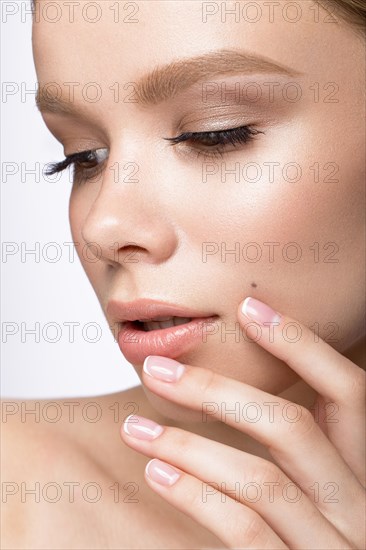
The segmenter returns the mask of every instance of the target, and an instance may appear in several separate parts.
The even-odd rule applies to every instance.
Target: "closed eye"
[[[180,143],[185,142],[192,144],[191,149],[195,149],[197,156],[203,155],[210,157],[219,156],[228,151],[231,145],[231,150],[240,144],[245,144],[254,139],[256,135],[265,133],[249,125],[219,131],[197,132],[186,132],[172,138],[163,138],[169,141],[172,146],[176,145]]]

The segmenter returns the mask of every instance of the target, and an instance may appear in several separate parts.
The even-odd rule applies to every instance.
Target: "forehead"
[[[153,66],[166,63],[177,58],[195,56],[213,49],[242,49],[277,61],[302,72],[316,71],[315,58],[321,72],[324,68],[319,57],[321,51],[323,59],[340,36],[347,34],[341,25],[321,23],[324,14],[317,14],[312,0],[301,2],[290,2],[283,0],[274,3],[252,2],[202,2],[198,0],[152,0],[133,2],[117,2],[108,0],[71,2],[38,0],[33,31],[33,42],[36,66],[40,79],[57,80],[64,78],[89,81],[94,78],[112,80],[114,75],[134,80]]]

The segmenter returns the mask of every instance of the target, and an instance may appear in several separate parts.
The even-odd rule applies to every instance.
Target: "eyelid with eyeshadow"
[[[248,124],[240,127],[217,131],[193,132],[185,132],[175,137],[169,138],[162,138],[169,141],[172,146],[185,142],[189,142],[205,146],[207,148],[196,151],[197,157],[201,155],[209,157],[213,157],[217,155],[222,156],[224,148],[228,145],[235,146],[239,144],[245,144],[254,139],[256,135],[265,133]],[[103,158],[98,163],[98,154],[100,157],[100,151],[108,151],[107,147],[98,149],[88,150],[68,155],[63,161],[50,164],[45,174],[49,176],[63,171],[70,166],[74,164],[74,168],[83,171],[86,178],[88,173],[95,175],[96,170],[100,169],[101,164],[107,159]],[[93,161],[97,164],[92,167],[82,167],[82,163],[92,163]],[[221,150],[214,149],[221,146]]]
[[[256,135],[263,132],[258,130],[252,125],[238,126],[240,127],[226,129],[217,131],[191,132],[185,132],[173,138],[163,138],[169,141],[173,145],[186,141],[199,142],[207,141],[216,142],[216,145],[219,144],[231,143],[232,144],[240,142],[242,143],[249,140]]]

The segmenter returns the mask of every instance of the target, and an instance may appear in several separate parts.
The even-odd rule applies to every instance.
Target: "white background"
[[[56,182],[43,176],[42,171],[46,163],[64,159],[62,147],[47,130],[33,100],[37,78],[35,73],[31,44],[31,18],[29,1],[2,1],[0,2],[2,31],[1,46],[2,114],[1,159],[2,174],[1,183],[1,327],[2,331],[1,372],[1,396],[16,398],[56,398],[99,395],[119,391],[140,384],[139,379],[132,366],[124,359],[109,329],[97,299],[76,255],[72,262],[72,245],[63,245],[72,242],[68,219],[68,202],[71,186],[68,171]],[[71,337],[71,328],[66,323],[79,323],[74,330],[74,343]],[[18,10],[14,15],[5,15],[9,9]],[[25,253],[38,248],[37,254]]]

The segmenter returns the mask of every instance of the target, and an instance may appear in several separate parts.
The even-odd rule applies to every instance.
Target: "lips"
[[[141,328],[146,331],[148,331],[160,329],[164,329],[169,327],[181,325],[189,322],[193,319],[186,317],[168,317],[159,317],[155,319],[150,319],[134,321],[139,325],[135,328]]]
[[[214,323],[218,316],[211,312],[205,312],[191,309],[173,304],[145,299],[141,299],[133,302],[125,303],[114,301],[109,302],[106,309],[108,316],[121,326],[118,335],[118,344],[123,354],[129,362],[135,364],[142,363],[148,355],[161,355],[166,357],[175,358],[203,342],[203,332],[209,324]],[[151,319],[165,318],[177,318],[173,326],[161,328],[161,324],[157,329]]]
[[[153,319],[159,317],[170,317],[174,316],[179,317],[187,317],[191,318],[206,317],[210,317],[216,315],[212,312],[205,312],[201,310],[195,310],[166,302],[160,302],[155,300],[145,299],[141,299],[131,302],[119,302],[115,300],[111,300],[107,305],[106,310],[108,316],[118,322],[133,321],[141,319]]]

